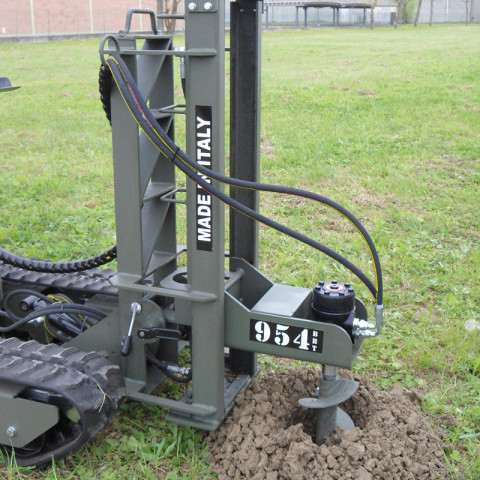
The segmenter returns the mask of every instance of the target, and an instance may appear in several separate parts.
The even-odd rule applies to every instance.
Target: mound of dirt
[[[359,480],[444,479],[449,475],[443,457],[442,429],[434,426],[426,414],[421,410],[418,395],[405,393],[398,385],[387,391],[379,391],[366,378],[356,378],[360,383],[358,390],[342,407],[352,418],[356,427],[349,431],[336,430],[322,446],[317,446],[312,438],[315,428],[315,413],[299,406],[298,401],[301,397],[315,396],[315,388],[318,384],[319,371],[307,369],[265,374],[254,381],[248,389],[237,396],[236,405],[219,430],[208,435],[207,442],[211,453],[212,468],[218,475],[220,480],[305,480],[320,479],[324,480],[351,479]]]

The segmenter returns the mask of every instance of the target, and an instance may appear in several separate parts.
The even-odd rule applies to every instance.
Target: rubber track
[[[30,271],[16,267],[0,262],[0,277],[2,280],[46,287],[53,287],[61,289],[68,289],[85,293],[111,295],[117,295],[117,289],[111,285],[109,278],[116,274],[116,271],[109,269],[94,269],[82,272],[65,274],[51,273],[42,273]]]
[[[55,344],[44,345],[32,340],[24,342],[14,337],[0,340],[0,389],[2,381],[20,382],[26,387],[54,393],[62,396],[78,410],[80,421],[74,424],[79,430],[76,436],[52,443],[47,441],[41,452],[23,456],[21,451],[16,451],[15,460],[19,466],[41,466],[51,462],[52,456],[57,460],[79,450],[117,416],[119,404],[126,394],[124,380],[119,367],[109,363],[107,359],[96,352],[86,353],[74,347],[62,347]],[[0,445],[5,454],[9,455],[9,450]]]

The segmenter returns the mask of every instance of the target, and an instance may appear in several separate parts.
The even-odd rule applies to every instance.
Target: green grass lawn
[[[384,269],[386,326],[380,338],[367,340],[353,371],[371,377],[381,389],[396,383],[404,388],[424,390],[424,407],[436,417],[449,412],[459,420],[458,426],[447,431],[452,447],[445,453],[453,478],[480,479],[480,330],[469,331],[463,326],[468,319],[480,320],[480,24],[467,26],[453,25],[368,29],[316,29],[263,33],[262,107],[262,181],[310,189],[343,204],[364,223],[377,245]],[[98,98],[99,40],[71,41],[33,44],[0,44],[0,76],[7,76],[22,89],[0,96],[0,246],[21,255],[61,260],[91,256],[115,243],[113,189],[110,130]],[[79,454],[44,471],[0,467],[2,478],[99,478],[103,479],[206,478],[209,474],[201,435],[192,429],[173,426],[161,420],[164,413],[147,405],[124,405],[120,419]],[[274,281],[308,288],[321,279],[336,278],[354,283],[361,298],[368,300],[367,292],[346,270],[320,254],[262,226],[260,269]],[[297,199],[283,200],[263,193],[260,211],[323,242],[372,273],[370,259],[361,239],[338,215]],[[264,359],[265,368],[275,368],[275,360]]]

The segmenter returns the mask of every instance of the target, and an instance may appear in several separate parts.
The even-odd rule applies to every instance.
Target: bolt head
[[[6,431],[7,436],[10,438],[11,438],[15,437],[17,433],[15,427],[11,426],[9,426]]]
[[[137,314],[141,312],[142,308],[140,304],[138,302],[134,302],[130,304],[131,309],[132,313],[133,313]]]
[[[213,8],[213,4],[211,2],[208,2],[204,3],[204,10],[207,11],[211,11]]]
[[[190,2],[188,5],[188,10],[192,12],[197,10],[197,4],[194,2]]]

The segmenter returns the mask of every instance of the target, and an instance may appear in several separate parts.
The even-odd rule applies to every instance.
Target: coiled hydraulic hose
[[[383,286],[380,262],[376,249],[368,233],[358,220],[348,211],[335,202],[315,193],[293,188],[245,181],[231,178],[217,173],[206,168],[193,160],[172,141],[158,123],[143,99],[126,65],[118,55],[113,54],[105,61],[108,67],[125,103],[141,129],[163,155],[205,190],[225,203],[246,215],[319,250],[326,254],[346,267],[360,279],[367,287],[379,305],[383,304]],[[238,202],[214,187],[199,174],[200,173],[209,178],[237,187],[295,195],[314,200],[324,204],[338,211],[352,223],[359,232],[366,243],[372,257],[376,277],[375,286],[371,281],[361,270],[341,255],[322,244],[308,237],[266,217]]]

